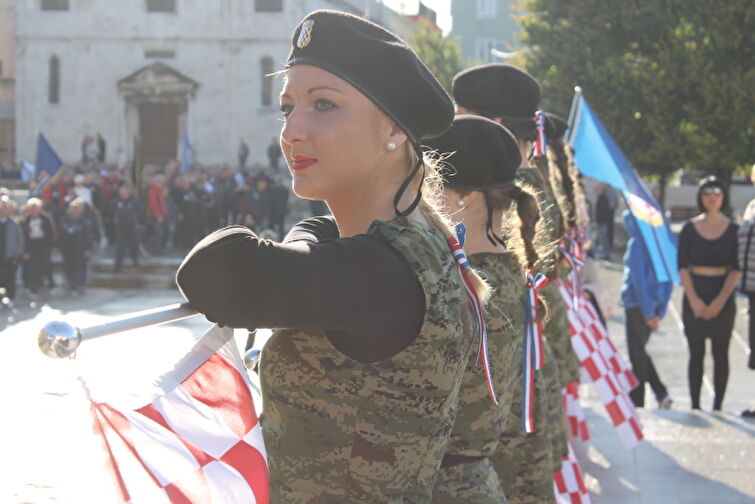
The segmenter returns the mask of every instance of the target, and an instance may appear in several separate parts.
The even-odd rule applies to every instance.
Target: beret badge
[[[302,24],[300,33],[297,42],[297,46],[301,49],[305,48],[310,44],[312,37],[312,33],[314,21],[310,19],[309,20],[305,20]]]

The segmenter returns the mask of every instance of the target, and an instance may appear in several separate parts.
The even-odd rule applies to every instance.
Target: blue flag
[[[182,172],[188,170],[194,162],[194,156],[193,147],[190,140],[187,130],[184,130],[183,136],[182,157],[180,169]]]
[[[569,129],[566,137],[575,151],[575,161],[581,173],[609,184],[622,192],[629,210],[633,214],[657,277],[660,282],[670,281],[676,284],[680,282],[677,266],[677,251],[676,240],[669,227],[657,202],[639,177],[629,161],[593,111],[583,96],[581,90],[577,87],[569,116]]]
[[[44,177],[30,194],[33,197],[38,195],[45,189],[57,180],[58,174],[60,169],[63,164],[61,160],[54,150],[49,144],[41,131],[38,135],[37,144],[35,165],[37,174],[45,173]]]

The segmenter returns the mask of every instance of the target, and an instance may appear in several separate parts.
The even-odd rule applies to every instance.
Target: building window
[[[41,0],[41,10],[46,11],[65,11],[69,10],[69,0]]]
[[[59,60],[57,56],[52,56],[49,61],[49,69],[48,92],[48,103],[55,104],[59,103],[60,71]]]
[[[261,86],[261,105],[267,107],[271,106],[273,101],[273,78],[268,76],[273,72],[273,59],[267,56],[262,58],[260,62]]]
[[[148,12],[176,12],[176,4],[175,0],[146,0],[146,7]]]
[[[281,12],[283,9],[282,0],[255,0],[255,12]]]
[[[497,0],[477,0],[477,10],[478,18],[495,18],[497,14]]]
[[[160,59],[175,58],[175,50],[144,50],[144,57],[148,59]]]
[[[496,39],[492,38],[476,38],[476,58],[484,62],[491,62],[495,59],[491,51],[494,49],[499,49],[500,45]]]

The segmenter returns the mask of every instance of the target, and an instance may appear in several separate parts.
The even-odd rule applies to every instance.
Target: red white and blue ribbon
[[[562,238],[559,243],[559,247],[562,253],[564,258],[571,268],[571,270],[568,275],[571,283],[571,294],[574,306],[578,308],[582,295],[582,291],[579,271],[585,262],[578,249],[579,248],[576,241],[566,238]]]
[[[488,390],[491,399],[494,404],[498,404],[494,388],[490,366],[488,350],[487,333],[482,304],[473,286],[466,273],[471,268],[464,252],[463,246],[465,242],[466,234],[466,227],[462,222],[455,226],[456,237],[449,237],[447,241],[450,247],[454,257],[456,265],[459,271],[473,312],[474,312],[480,334],[480,341],[477,359],[477,363],[482,364]]]
[[[524,432],[529,433],[534,432],[535,371],[542,369],[544,361],[544,349],[542,325],[538,320],[539,302],[538,291],[548,283],[548,278],[541,273],[535,274],[531,271],[526,274],[526,281],[527,289],[525,303],[526,316],[524,327],[524,345],[522,357],[523,382],[522,391],[522,419]]]
[[[534,146],[534,156],[542,156],[546,155],[547,149],[547,137],[545,127],[547,119],[545,114],[541,109],[535,112],[535,119],[537,134],[536,140]]]

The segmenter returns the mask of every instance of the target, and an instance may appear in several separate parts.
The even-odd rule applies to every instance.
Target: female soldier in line
[[[259,365],[264,409],[261,418],[270,471],[271,503],[428,503],[453,423],[461,380],[477,328],[471,316],[463,278],[448,246],[454,232],[436,210],[432,197],[438,195],[425,173],[432,174],[433,165],[421,159],[420,139],[442,133],[453,121],[453,103],[411,49],[395,35],[359,17],[331,11],[317,11],[308,15],[295,29],[280,102],[284,118],[280,144],[293,177],[293,189],[300,197],[326,200],[335,218],[338,238],[280,244],[258,239],[248,228],[230,227],[211,234],[196,246],[179,269],[177,281],[190,303],[213,321],[234,327],[281,327],[265,345]],[[471,269],[464,276],[479,299],[486,296],[487,286]]]
[[[477,370],[476,355],[471,356],[462,382],[457,418],[433,494],[433,503],[454,503],[498,504],[507,501],[490,458],[495,452],[504,429],[510,421],[521,428],[521,406],[524,318],[526,308],[524,270],[533,266],[538,256],[532,241],[539,215],[535,198],[516,184],[516,171],[521,161],[516,139],[502,126],[481,116],[456,116],[450,131],[424,144],[440,153],[450,153],[444,161],[450,165],[445,180],[446,209],[457,220],[463,222],[467,228],[466,249],[470,263],[485,276],[494,292],[486,307],[486,321],[497,405],[490,402],[486,382]],[[505,215],[508,210],[516,210],[518,218],[508,215],[508,224],[515,221],[521,224],[519,231],[509,224],[502,236]],[[512,248],[511,243],[523,243],[521,258]],[[545,397],[536,397],[538,404],[546,404]]]
[[[688,378],[692,409],[699,410],[706,338],[711,338],[714,363],[714,411],[721,411],[729,373],[728,352],[736,311],[733,294],[740,277],[737,236],[738,228],[722,211],[727,208],[728,196],[721,180],[713,175],[700,180],[697,198],[700,215],[686,222],[679,235],[678,254],[678,266],[684,290],[682,319],[689,349]]]
[[[535,427],[542,430],[531,434],[523,434],[520,423],[508,425],[493,461],[508,498],[515,502],[553,502],[553,471],[561,470],[561,459],[568,454],[566,424],[561,398],[563,389],[566,384],[579,378],[579,363],[571,347],[570,333],[565,304],[556,285],[551,282],[539,291],[549,312],[544,329],[544,338],[553,350],[554,359],[546,359],[544,369],[538,373],[537,393],[548,396],[548,415]],[[522,159],[518,172],[519,183],[534,190],[541,217],[535,242],[543,244],[543,250],[534,269],[556,279],[559,259],[558,242],[564,233],[559,208],[541,171],[548,169],[544,157],[536,158],[537,166],[530,165],[528,159],[536,134],[534,117],[540,98],[540,85],[529,74],[509,65],[501,64],[489,64],[468,69],[457,75],[453,82],[453,93],[458,112],[475,113],[492,119],[508,128],[517,139]],[[548,436],[548,440],[541,439],[544,433]]]

